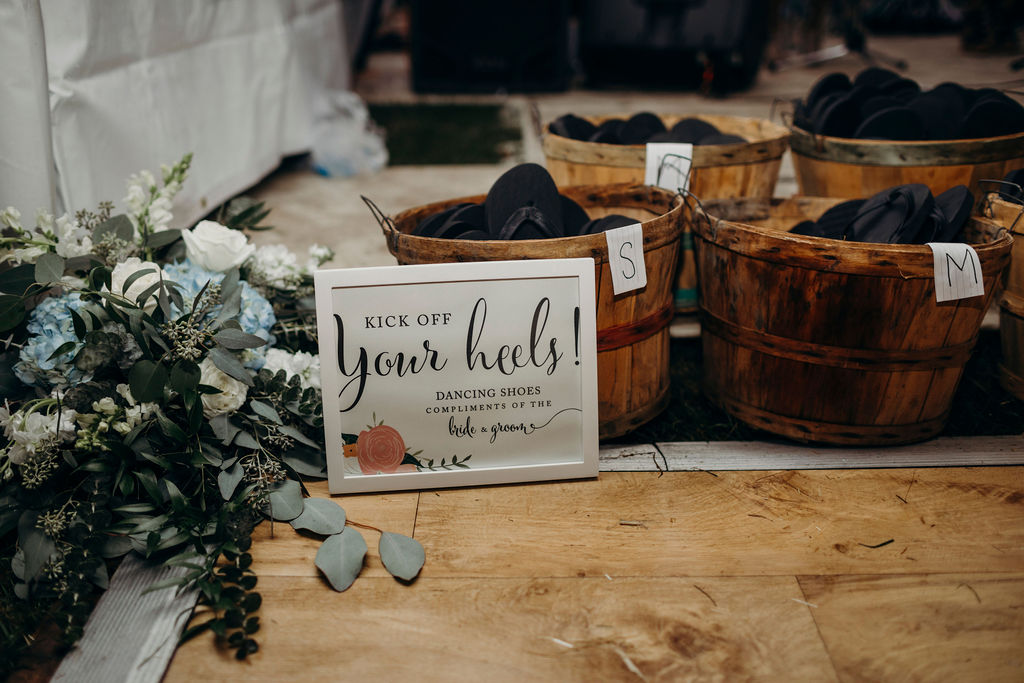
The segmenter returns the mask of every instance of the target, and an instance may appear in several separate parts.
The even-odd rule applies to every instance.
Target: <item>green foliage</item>
[[[252,354],[264,353],[265,339],[242,330],[243,282],[263,293],[275,310],[277,349],[317,352],[311,276],[305,272],[286,288],[263,280],[246,263],[208,284],[190,302],[181,285],[163,277],[162,268],[184,251],[181,230],[167,229],[165,209],[191,164],[191,155],[162,172],[162,186],[150,175],[132,176],[135,204],[129,214],[112,215],[112,203],[79,213],[59,231],[51,216],[28,230],[13,213],[0,211],[0,396],[0,602],[0,669],[11,663],[44,622],[56,625],[67,645],[76,641],[96,599],[107,586],[109,567],[130,551],[188,571],[174,586],[197,588],[204,614],[182,637],[210,631],[243,659],[257,651],[260,598],[250,550],[253,529],[268,518],[288,522],[305,533],[327,538],[316,560],[333,587],[343,591],[359,573],[367,546],[336,502],[308,497],[303,481],[326,476],[321,392],[298,375],[253,369]],[[236,200],[221,211],[225,225],[236,230],[260,229],[268,211],[258,202]],[[214,377],[211,366],[241,383],[241,391]],[[126,274],[122,265],[129,256],[138,256],[144,264]],[[406,577],[411,564],[400,558],[390,562]],[[57,337],[33,352],[33,343],[49,332]],[[45,322],[26,324],[45,309]],[[237,403],[224,399],[234,390]]]

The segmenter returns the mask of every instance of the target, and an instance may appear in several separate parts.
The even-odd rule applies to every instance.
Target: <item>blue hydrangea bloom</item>
[[[73,365],[73,359],[83,345],[76,336],[70,311],[79,311],[85,304],[76,292],[48,298],[34,308],[30,315],[27,330],[30,336],[20,352],[18,361],[13,368],[16,375],[25,384],[46,388],[59,385],[72,384],[89,381],[92,374],[80,371]],[[54,358],[49,358],[56,349],[67,342],[77,342],[73,349]]]
[[[259,370],[265,362],[265,350],[275,343],[275,337],[271,333],[271,328],[276,322],[276,317],[269,301],[247,283],[242,280],[240,311],[236,318],[243,331],[261,337],[269,342],[265,346],[247,350],[241,354],[243,365],[254,370]],[[194,299],[208,282],[216,284],[223,280],[224,274],[207,270],[186,260],[163,267],[165,277],[179,284],[186,306],[190,307]],[[181,311],[173,310],[174,315],[181,315]]]

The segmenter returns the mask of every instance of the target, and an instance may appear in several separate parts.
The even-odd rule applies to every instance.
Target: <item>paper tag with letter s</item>
[[[641,225],[639,223],[605,231],[609,255],[609,263],[612,277],[613,293],[616,295],[642,288],[646,286],[647,280],[643,246],[643,234]]]

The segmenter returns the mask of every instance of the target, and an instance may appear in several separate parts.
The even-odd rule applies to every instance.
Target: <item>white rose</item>
[[[77,414],[69,409],[64,409],[57,413],[32,412],[27,415],[19,412],[9,417],[4,432],[10,443],[8,456],[13,464],[23,465],[38,448],[73,437]]]
[[[220,389],[220,394],[202,394],[201,400],[203,404],[205,417],[210,418],[223,414],[235,412],[244,405],[247,395],[247,386],[241,382],[224,373],[216,367],[212,360],[206,358],[199,365],[201,373],[200,383]]]
[[[136,302],[138,296],[148,288],[160,281],[161,269],[159,265],[153,262],[143,261],[137,257],[129,257],[114,267],[111,274],[111,290],[113,294],[123,295],[132,302]],[[152,312],[157,304],[156,292],[154,292],[144,301],[143,308],[146,312]],[[143,270],[149,271],[134,281],[127,291],[123,291],[125,281],[135,273]]]
[[[213,221],[202,221],[193,228],[182,233],[188,258],[193,263],[213,272],[225,272],[242,264],[253,252],[255,247],[249,243],[245,235],[239,231],[233,230]]]
[[[288,377],[295,375],[299,376],[302,388],[314,387],[313,388],[321,389],[320,370],[320,356],[302,352],[291,353],[283,349],[271,348],[266,351],[264,368],[276,374],[281,369],[285,370]]]

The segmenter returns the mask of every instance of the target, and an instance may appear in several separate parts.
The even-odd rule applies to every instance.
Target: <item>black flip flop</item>
[[[561,231],[563,235],[572,235],[579,234],[581,227],[589,221],[589,216],[585,210],[574,200],[564,195],[560,195],[561,210],[563,226]]]
[[[1024,131],[1024,108],[1018,103],[1000,93],[999,96],[988,96],[979,100],[968,110],[961,128],[961,138],[966,139],[996,137],[1015,134]]]
[[[591,142],[610,144],[621,144],[621,140],[619,133],[621,126],[625,123],[622,119],[614,118],[605,121],[598,125],[596,130],[587,140]]]
[[[621,127],[618,132],[622,144],[630,145],[645,144],[651,136],[665,131],[666,127],[659,117],[649,112],[640,112],[630,117]]]
[[[868,85],[877,88],[896,80],[902,78],[898,73],[881,67],[873,66],[861,71],[853,80],[853,85],[856,86]]]
[[[974,206],[974,197],[966,185],[958,185],[935,196],[935,207],[940,210],[945,220],[945,226],[938,226],[934,233],[928,241],[943,242],[961,241],[964,227],[969,219]]]
[[[857,103],[847,96],[840,96],[822,111],[816,123],[816,133],[831,137],[848,138],[853,137],[861,118],[860,109]]]
[[[805,100],[806,106],[812,111],[816,104],[823,98],[828,95],[836,93],[844,93],[848,91],[852,88],[852,84],[849,78],[846,74],[838,72],[834,72],[823,76],[811,87]]]
[[[934,207],[934,200],[928,187],[922,184],[908,184],[888,188],[867,199],[847,228],[845,234],[847,240],[871,243],[913,243]]]
[[[672,126],[669,132],[673,136],[671,141],[683,143],[693,143],[705,136],[721,132],[714,125],[704,120],[692,117],[688,117],[680,120]]]
[[[536,207],[532,206],[523,206],[512,213],[497,235],[497,239],[506,240],[544,239],[564,236],[558,232],[561,226],[556,226],[552,220]]]
[[[605,231],[639,223],[636,219],[617,214],[611,214],[606,216],[588,221],[581,229],[579,235],[598,234]]]
[[[420,221],[417,226],[413,230],[411,234],[426,237],[432,237],[436,232],[452,214],[461,209],[471,205],[470,203],[461,203],[430,215]]]
[[[488,232],[497,239],[506,239],[500,236],[506,230],[511,216],[516,212],[524,208],[533,208],[543,216],[543,220],[549,230],[562,230],[561,198],[555,183],[546,169],[536,163],[525,163],[518,165],[507,171],[494,182],[489,191],[484,202],[486,220],[485,227]]]
[[[461,208],[450,214],[443,224],[432,235],[439,238],[448,238],[461,237],[465,232],[475,230],[486,231],[486,219],[484,206],[480,204],[471,204]]]
[[[549,123],[549,131],[553,134],[572,139],[581,140],[586,140],[597,131],[597,126],[587,120],[572,114],[566,114]]]
[[[917,112],[905,106],[901,106],[881,110],[873,114],[862,122],[855,130],[854,137],[861,139],[901,140],[920,140],[925,139],[925,126]]]
[[[847,226],[851,223],[867,200],[863,199],[854,199],[845,201],[835,205],[824,212],[816,221],[819,236],[835,239],[843,239]]]

